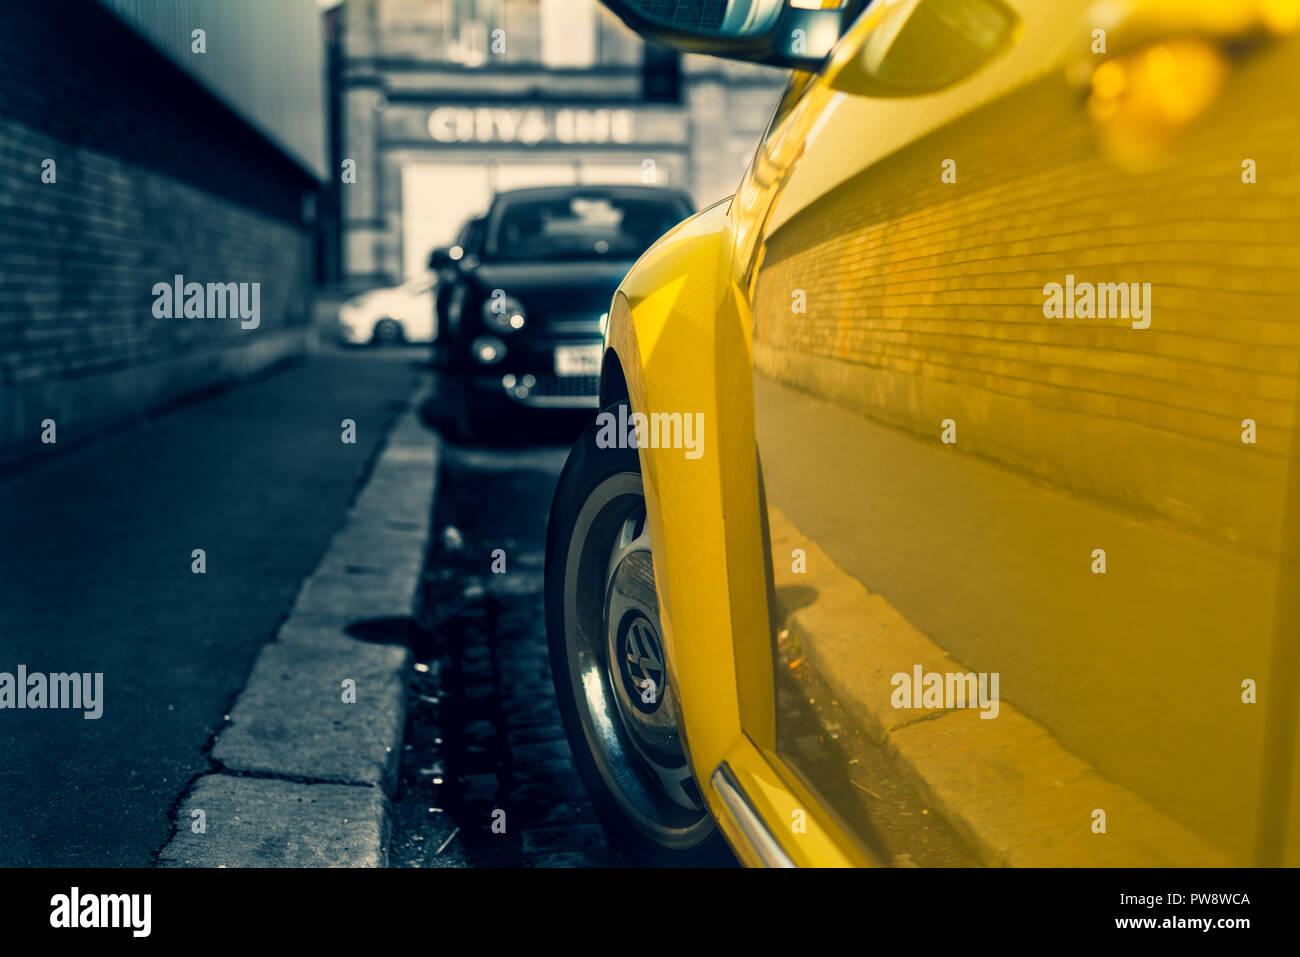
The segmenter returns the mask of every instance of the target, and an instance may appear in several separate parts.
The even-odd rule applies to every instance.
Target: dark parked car
[[[694,211],[688,197],[680,191],[648,186],[565,186],[521,189],[497,194],[484,217],[467,223],[454,247],[434,250],[429,265],[441,273],[437,309],[440,320],[440,362],[449,383],[457,430],[467,439],[510,412],[513,405],[546,408],[596,408],[604,327],[613,293],[635,260],[660,236]]]

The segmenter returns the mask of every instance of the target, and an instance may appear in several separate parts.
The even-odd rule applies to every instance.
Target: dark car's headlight
[[[482,309],[482,318],[488,328],[498,333],[508,334],[522,329],[526,322],[526,314],[522,303],[516,298],[507,294],[502,289],[495,289],[484,302]]]
[[[470,345],[470,352],[477,361],[484,365],[492,365],[504,359],[507,351],[505,343],[496,337],[488,336],[480,336],[472,341]]]

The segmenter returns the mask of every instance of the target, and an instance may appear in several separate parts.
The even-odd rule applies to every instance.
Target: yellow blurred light
[[[1110,154],[1121,161],[1141,165],[1159,156],[1178,134],[1202,117],[1217,100],[1228,73],[1228,61],[1218,45],[1204,39],[1188,37],[1153,44],[1098,65],[1092,75],[1088,109]]]
[[[1261,0],[1261,17],[1269,30],[1275,33],[1288,33],[1293,32],[1300,27],[1300,0]]]
[[[1118,96],[1123,90],[1126,84],[1124,67],[1118,61],[1107,61],[1096,68],[1092,77],[1092,90],[1094,96],[1108,99]]]

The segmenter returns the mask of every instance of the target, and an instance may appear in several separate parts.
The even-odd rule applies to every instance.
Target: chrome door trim
[[[730,812],[739,829],[764,866],[771,868],[792,868],[796,866],[764,823],[743,791],[731,768],[724,760],[719,765],[711,777],[711,783]]]

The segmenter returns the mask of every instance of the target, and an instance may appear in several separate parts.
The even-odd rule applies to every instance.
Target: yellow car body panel
[[[640,451],[670,680],[678,691],[680,726],[693,770],[718,824],[745,864],[762,863],[751,834],[712,782],[726,766],[788,861],[801,866],[862,865],[876,859],[778,746],[775,681],[755,418],[755,373],[832,399],[900,432],[936,438],[943,418],[969,423],[975,455],[1085,495],[1095,494],[1116,470],[1135,469],[1133,483],[1104,493],[1157,529],[1165,522],[1271,556],[1279,581],[1278,628],[1298,620],[1285,592],[1296,583],[1294,518],[1284,529],[1277,517],[1294,479],[1294,448],[1244,468],[1228,445],[1193,459],[1230,410],[1206,404],[1193,415],[1167,408],[1166,401],[1193,406],[1218,349],[1276,370],[1261,389],[1250,388],[1252,417],[1290,436],[1296,427],[1296,305],[1300,292],[1294,183],[1297,172],[1297,4],[1279,0],[1120,4],[1103,54],[1092,52],[1096,8],[1084,0],[1008,0],[1018,22],[1012,43],[975,73],[933,93],[904,97],[862,95],[853,70],[888,9],[880,3],[858,19],[817,76],[798,75],[733,199],[709,208],[661,239],[630,272],[615,298],[605,339],[637,412],[704,413],[703,454],[695,460],[670,447]],[[1238,269],[1257,267],[1265,321],[1225,344],[1184,323],[1182,336],[1162,338],[1164,382],[1138,376],[1118,331],[1085,331],[1072,340],[1012,329],[1009,300],[1058,268],[1043,261],[1054,240],[1002,208],[1048,209],[1055,202],[1079,204],[1087,250],[1119,242],[1123,225],[1150,221],[1156,231],[1131,251],[1167,289],[1163,312],[1194,310],[1208,283],[1231,289]],[[1250,649],[1251,673],[1275,679],[1274,698],[1205,746],[1219,754],[1240,734],[1254,775],[1260,762],[1294,762],[1296,736],[1264,730],[1264,717],[1292,726],[1295,708],[1276,699],[1296,692],[1293,647],[1280,636]],[[1234,177],[1246,157],[1286,180],[1252,187],[1291,217],[1259,212],[1254,221],[1198,229],[1160,225],[1171,196],[1199,194],[1216,175]],[[1210,831],[1229,861],[1268,861],[1247,845],[1274,840],[1296,863],[1298,812],[1283,823]],[[789,304],[796,288],[834,302],[839,316],[818,327]],[[1295,780],[1248,791],[1263,818],[1296,801]],[[987,176],[997,189],[964,203],[940,172],[955,154],[958,183]],[[1067,413],[1052,405],[1052,389],[1071,389],[1083,404],[1069,413],[1088,430],[1085,442],[1061,426]],[[949,302],[984,340],[962,344],[932,306]],[[1046,367],[1067,352],[1082,374],[1053,365],[1056,382],[1034,385],[1022,370],[1034,362]],[[1175,636],[1133,604],[1164,654],[1179,651]],[[850,201],[865,211],[839,233],[818,229]],[[1024,138],[997,133],[1020,125],[1055,140],[1026,156]],[[1130,423],[1113,411],[1122,400],[1142,404],[1144,421]],[[865,338],[848,317],[855,307],[879,319]],[[856,285],[839,268],[857,261],[875,270]],[[805,346],[812,333],[831,343],[835,355],[812,355]],[[1199,262],[1181,251],[1199,241],[1218,258]],[[1258,131],[1241,149],[1220,151],[1224,138]],[[1093,200],[1100,194],[1124,207],[1099,213]],[[1102,709],[1102,696],[1080,700],[1079,710]],[[1219,477],[1229,476],[1235,497],[1220,495]],[[1078,256],[1080,273],[1106,256]]]

